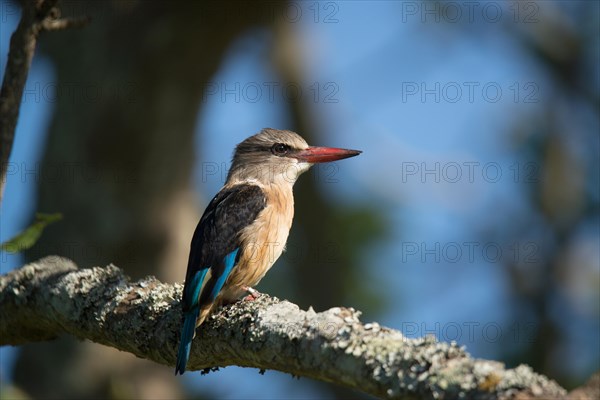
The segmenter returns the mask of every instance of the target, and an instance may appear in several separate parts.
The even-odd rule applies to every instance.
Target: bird
[[[226,182],[205,209],[192,237],[187,269],[181,302],[183,320],[177,357],[175,375],[185,373],[195,331],[217,306],[235,301],[245,294],[254,299],[258,293],[254,288],[284,251],[294,213],[293,185],[301,174],[307,171],[312,165],[357,156],[361,151],[337,148],[309,146],[301,136],[292,131],[265,128],[258,133],[245,139],[236,146]]]

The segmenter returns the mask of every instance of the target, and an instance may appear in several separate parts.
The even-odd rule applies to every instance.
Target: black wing
[[[191,308],[198,302],[199,292],[206,271],[211,268],[212,277],[204,291],[208,292],[212,289],[207,287],[223,274],[225,268],[224,260],[227,255],[240,247],[239,235],[242,230],[253,222],[266,205],[266,197],[263,191],[259,186],[248,184],[240,184],[220,191],[210,202],[197,226],[192,239],[185,284],[184,286],[183,305],[184,310]]]

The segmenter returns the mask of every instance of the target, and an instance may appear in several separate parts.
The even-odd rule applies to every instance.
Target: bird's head
[[[228,175],[228,182],[256,180],[264,184],[285,183],[292,185],[301,174],[309,169],[313,164],[333,161],[355,156],[361,153],[361,151],[326,147],[310,147],[302,137],[292,131],[264,128],[261,132],[246,139],[237,145],[235,151],[231,168]]]

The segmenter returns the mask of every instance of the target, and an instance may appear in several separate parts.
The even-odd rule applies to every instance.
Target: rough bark
[[[472,358],[464,349],[453,343],[438,342],[434,338],[408,339],[398,331],[372,323],[363,324],[359,320],[360,312],[350,308],[334,308],[318,313],[311,309],[304,311],[294,304],[262,294],[257,300],[240,302],[221,308],[198,330],[188,366],[190,370],[206,370],[213,367],[233,365],[276,370],[344,385],[379,397],[390,398],[456,398],[461,397],[483,399],[510,398],[563,398],[567,394],[558,384],[522,365],[514,369],[505,369],[502,363]],[[165,365],[174,365],[178,341],[181,312],[179,302],[182,286],[165,284],[150,276],[133,283],[115,265],[80,270],[71,260],[58,257],[47,257],[0,277],[0,345],[14,345],[49,340],[65,334],[107,345]]]

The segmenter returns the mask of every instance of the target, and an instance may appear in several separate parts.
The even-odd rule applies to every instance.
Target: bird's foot
[[[248,292],[248,295],[243,298],[244,301],[253,301],[257,299],[262,294],[253,288],[248,286],[245,286],[241,288],[247,292]]]

